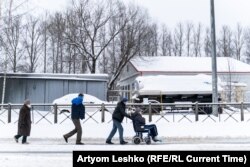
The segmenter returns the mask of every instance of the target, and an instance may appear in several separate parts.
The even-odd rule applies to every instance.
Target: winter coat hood
[[[75,98],[71,101],[72,103],[73,104],[78,105],[83,103],[83,97],[81,96],[79,96]]]

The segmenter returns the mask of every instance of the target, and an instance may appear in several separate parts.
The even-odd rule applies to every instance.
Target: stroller
[[[132,139],[132,142],[135,144],[140,144],[141,142],[145,142],[147,144],[151,144],[150,130],[148,129],[144,129],[144,125],[141,125],[140,128],[136,128],[135,123],[135,122],[132,118],[133,123],[133,127],[136,134]],[[147,133],[147,134],[143,139],[143,133]]]

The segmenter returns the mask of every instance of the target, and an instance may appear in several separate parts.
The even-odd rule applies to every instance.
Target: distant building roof
[[[162,56],[159,56],[155,57],[141,57],[143,58],[137,57],[135,58],[130,61],[137,71],[142,72],[189,72],[210,73],[212,67],[211,62],[211,57],[176,57]],[[222,57],[217,57],[217,72],[221,73],[226,72],[230,72],[243,73],[250,72],[250,65],[232,58]]]
[[[6,74],[7,78],[22,78],[39,79],[47,79],[64,80],[86,80],[103,81],[108,81],[108,74],[69,74],[51,73],[8,73]],[[0,78],[1,78],[5,75],[2,73],[0,73]]]
[[[212,77],[208,75],[200,74],[199,75],[187,76],[168,76],[164,75],[150,76],[140,76],[136,78],[136,80],[138,84],[138,91],[140,95],[156,95],[163,94],[167,95],[176,94],[211,94],[212,92]],[[220,85],[221,82],[218,78],[218,91],[221,93],[222,89]]]

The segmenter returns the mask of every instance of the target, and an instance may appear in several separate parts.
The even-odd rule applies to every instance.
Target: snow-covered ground
[[[51,113],[46,116],[47,120],[44,119],[40,120],[41,116],[37,113],[34,113],[31,135],[28,139],[30,145],[23,145],[19,143],[15,143],[13,137],[16,133],[17,129],[17,114],[13,113],[12,118],[12,123],[7,124],[0,121],[0,167],[12,167],[16,166],[23,167],[33,166],[60,167],[68,167],[72,166],[72,151],[75,150],[136,150],[178,150],[250,150],[250,133],[249,129],[250,125],[249,117],[245,116],[245,121],[241,123],[239,114],[235,114],[231,117],[227,114],[222,114],[219,122],[217,117],[212,116],[208,117],[205,115],[199,115],[199,122],[194,121],[194,115],[190,114],[185,116],[181,114],[176,115],[154,116],[152,123],[157,124],[159,136],[163,141],[160,143],[153,143],[149,145],[142,143],[138,145],[133,144],[131,139],[134,135],[134,131],[132,125],[131,120],[127,119],[123,120],[124,133],[125,139],[130,143],[127,145],[120,145],[118,139],[118,131],[113,141],[116,145],[106,145],[105,140],[112,128],[111,116],[110,112],[105,114],[105,123],[102,123],[100,118],[101,112],[97,112],[91,119],[87,115],[85,120],[82,120],[83,135],[82,142],[86,143],[83,146],[75,145],[75,136],[69,139],[68,145],[61,136],[73,129],[73,123],[68,119],[62,122],[66,117],[63,113],[58,117],[58,124],[53,124],[53,114]],[[0,117],[1,120],[7,120],[6,115],[2,114]]]

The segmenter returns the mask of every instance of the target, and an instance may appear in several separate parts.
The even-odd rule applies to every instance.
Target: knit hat
[[[123,97],[122,100],[122,102],[127,102],[129,100],[125,97]]]
[[[30,100],[28,99],[27,98],[24,102],[25,105],[29,105],[30,104]]]

